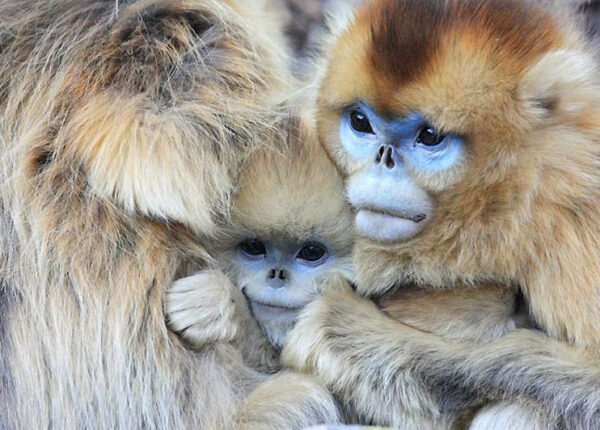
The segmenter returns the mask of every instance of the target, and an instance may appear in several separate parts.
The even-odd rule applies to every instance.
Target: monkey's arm
[[[529,328],[533,326],[527,312],[527,307],[521,304],[516,291],[503,285],[490,284],[476,288],[469,286],[457,286],[451,289],[402,288],[375,301],[380,309],[395,320],[422,330],[434,333],[444,338],[458,341],[487,342],[497,339],[518,328]]]
[[[451,423],[438,421],[449,415],[442,412],[442,408],[434,395],[423,382],[418,379],[419,375],[411,366],[420,352],[412,349],[420,344],[425,333],[410,328],[393,320],[382,312],[371,302],[361,298],[347,290],[332,294],[328,293],[306,307],[295,327],[289,334],[281,356],[282,364],[294,367],[300,370],[313,373],[339,398],[346,408],[356,411],[365,420],[381,425],[402,426],[409,428],[419,428],[416,421],[410,425],[405,420],[409,418],[435,423],[438,428],[450,428]],[[432,336],[432,347],[438,347],[435,340],[440,340],[439,347],[445,346],[439,337]],[[462,399],[456,410],[467,407],[467,399]]]
[[[351,293],[345,292],[326,296],[309,305],[290,335],[281,357],[284,364],[315,373],[346,404],[357,409],[360,414],[380,424],[400,425],[403,410],[423,410],[433,415],[452,410],[461,411],[480,399],[529,398],[545,406],[554,415],[563,417],[569,425],[579,428],[595,428],[600,420],[600,372],[580,351],[531,330],[517,330],[494,342],[486,344],[461,343],[444,340],[439,336],[410,327],[386,316],[374,304]]]
[[[196,350],[214,342],[233,342],[239,347],[246,363],[256,369],[270,372],[278,368],[278,360],[275,352],[249,311],[244,296],[231,282],[225,274],[217,270],[207,270],[178,280],[167,290],[165,301],[165,312],[169,327]]]

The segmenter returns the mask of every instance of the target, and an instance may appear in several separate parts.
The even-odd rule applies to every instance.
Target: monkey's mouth
[[[271,319],[286,319],[293,318],[304,306],[296,307],[292,307],[281,304],[274,304],[261,302],[250,299],[250,307],[255,318],[261,320],[266,318]]]
[[[280,304],[268,303],[260,301],[254,300],[250,298],[249,300],[251,304],[256,305],[257,305],[268,308],[274,308],[288,310],[293,311],[297,311],[303,308],[304,306],[305,305],[297,306],[291,306],[283,304]]]
[[[358,207],[358,212],[367,212],[376,215],[382,215],[387,217],[398,218],[408,220],[418,224],[427,219],[427,215],[423,213],[411,213],[392,209],[375,207],[367,206]]]
[[[413,237],[423,229],[427,223],[428,219],[427,214],[420,212],[405,212],[387,208],[365,207],[359,207],[355,219],[357,230],[364,236],[371,239],[382,242],[389,242],[408,239]]]

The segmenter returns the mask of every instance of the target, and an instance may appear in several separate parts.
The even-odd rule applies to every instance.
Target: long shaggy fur
[[[351,178],[355,165],[339,141],[339,112],[355,103],[366,100],[378,111],[392,117],[418,111],[439,128],[465,137],[468,147],[463,167],[445,182],[431,184],[425,176],[417,178],[435,198],[435,218],[425,230],[408,241],[386,244],[363,240],[357,250],[357,291],[365,295],[380,295],[402,286],[452,288],[493,283],[522,289],[536,324],[549,336],[532,330],[514,332],[489,344],[451,342],[383,316],[374,305],[351,295],[327,297],[311,305],[293,333],[284,356],[287,362],[316,372],[341,398],[360,406],[365,415],[384,423],[402,423],[398,405],[406,404],[406,391],[422,383],[427,389],[407,397],[434,402],[434,411],[457,410],[473,404],[473,399],[530,400],[541,408],[527,415],[515,408],[514,419],[542,418],[542,424],[591,429],[600,426],[600,383],[597,350],[600,339],[600,235],[598,218],[600,197],[600,92],[594,53],[568,19],[558,19],[530,2],[513,0],[473,1],[467,0],[433,1],[369,1],[354,17],[335,43],[321,86],[318,103],[320,135],[340,169]],[[500,406],[499,418],[511,410]]]
[[[209,0],[186,1],[12,0],[0,2],[0,307],[0,428],[226,428],[243,398],[264,377],[241,365],[239,352],[229,344],[215,344],[198,353],[188,350],[165,326],[162,303],[164,288],[172,283],[181,268],[202,267],[208,257],[199,243],[218,229],[236,185],[239,170],[248,154],[273,130],[275,108],[288,84],[280,33],[268,26],[260,4]],[[314,422],[295,421],[299,427]],[[303,409],[292,405],[293,414]]]

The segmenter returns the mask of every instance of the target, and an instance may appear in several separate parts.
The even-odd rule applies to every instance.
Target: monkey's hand
[[[375,304],[358,296],[353,291],[345,290],[326,294],[307,306],[300,316],[296,325],[289,334],[281,356],[282,364],[313,374],[344,403],[353,407],[364,417],[379,424],[405,426],[410,429],[410,419],[429,420],[432,427],[444,428],[445,423],[441,422],[440,406],[437,402],[441,394],[424,381],[422,374],[418,372],[424,355],[430,350],[440,348],[451,357],[454,346],[445,344],[441,338],[406,325],[392,319],[377,308]],[[471,399],[453,394],[453,406],[462,411]],[[447,383],[441,389],[452,389],[451,384]],[[418,422],[414,421],[415,428],[419,428]]]
[[[216,270],[207,270],[188,277],[177,280],[167,291],[165,301],[165,311],[169,328],[194,348],[198,348],[214,342],[229,342],[234,340],[239,329],[238,308],[246,306],[242,293],[238,291],[225,274]]]
[[[329,291],[308,305],[301,313],[295,326],[288,335],[282,353],[281,358],[284,364],[303,371],[316,373],[328,382],[335,382],[345,367],[342,362],[359,353],[359,343],[369,338],[374,333],[365,326],[370,325],[377,325],[377,319],[389,319],[372,302],[360,297],[348,288]]]

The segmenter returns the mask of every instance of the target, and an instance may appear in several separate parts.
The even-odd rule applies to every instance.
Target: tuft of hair
[[[72,164],[84,171],[91,191],[102,198],[111,199],[129,212],[187,224],[204,233],[213,228],[214,216],[226,212],[239,167],[249,149],[258,144],[261,131],[272,127],[274,106],[286,97],[288,81],[286,52],[270,25],[257,30],[257,20],[263,18],[259,10],[252,11],[235,2],[208,0],[197,2],[156,1],[122,3],[85,1],[5,2],[2,9],[5,24],[1,34],[3,62],[1,85],[5,118],[14,134],[26,134],[31,142],[25,172],[31,177],[49,179],[58,161],[70,159]]]
[[[353,216],[344,196],[343,179],[318,141],[314,127],[306,117],[290,112],[281,122],[274,140],[280,140],[284,143],[270,148],[254,151],[249,157],[241,175],[239,188],[234,198],[232,218],[242,236],[248,232],[261,236],[272,237],[279,234],[294,240],[304,241],[314,235],[321,236],[340,254],[349,254],[353,243]]]
[[[553,417],[546,411],[540,408],[539,405],[533,404],[524,401],[514,402],[503,402],[487,406],[481,409],[470,424],[468,429],[477,430],[489,430],[513,428],[526,428],[532,430],[542,430],[547,429],[560,428],[559,421],[557,418]]]

